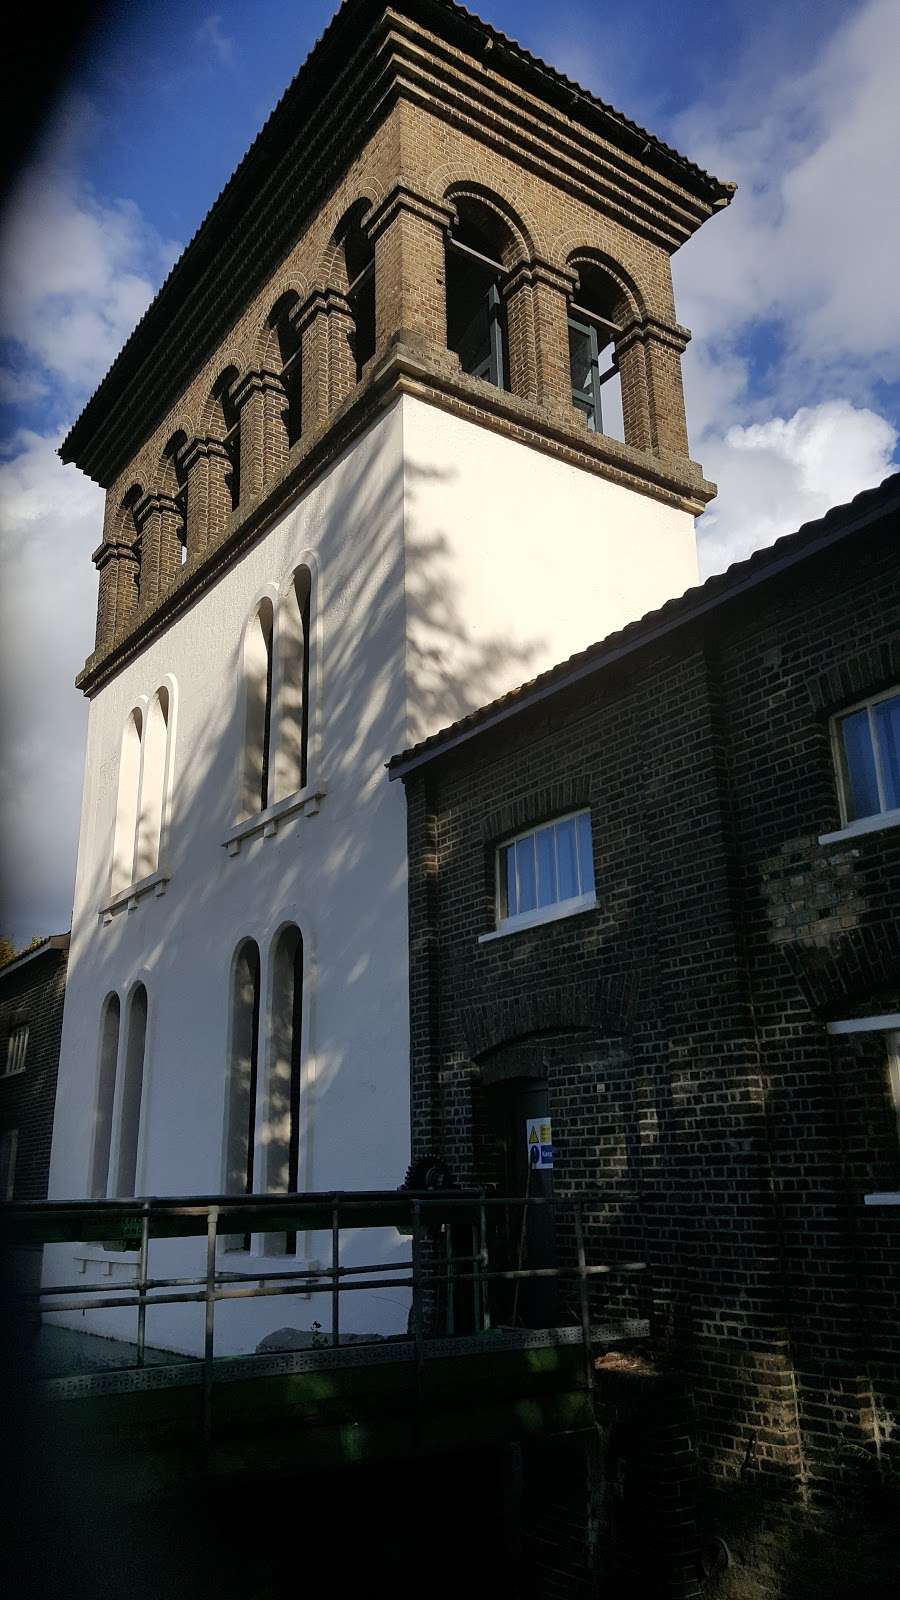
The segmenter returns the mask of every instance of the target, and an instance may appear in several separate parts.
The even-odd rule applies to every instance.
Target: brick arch
[[[143,477],[133,477],[127,489],[120,494],[116,493],[108,496],[103,537],[104,543],[126,542],[133,543],[136,537],[136,529],[133,518],[133,510],[145,494],[147,479]]]
[[[582,264],[594,267],[608,278],[617,288],[622,300],[622,323],[631,318],[645,316],[647,308],[644,295],[636,281],[617,261],[602,250],[581,244],[573,246],[565,256],[564,264],[567,271],[577,274],[578,266]]]
[[[321,291],[331,288],[341,291],[347,288],[346,270],[343,256],[344,236],[351,219],[363,230],[366,221],[383,198],[382,185],[368,182],[350,203],[343,203],[333,222],[329,219],[326,225],[328,232],[327,242],[322,250],[313,279],[312,287]]]
[[[466,1008],[461,1018],[468,1054],[473,1061],[504,1045],[544,1032],[566,1030],[619,1038],[630,1031],[638,991],[635,979],[627,975],[541,989],[512,998]]]
[[[172,428],[165,444],[158,454],[151,482],[151,489],[170,496],[175,495],[183,482],[183,474],[179,469],[179,458],[194,435],[192,425],[189,419],[181,418]]]
[[[495,190],[467,179],[461,179],[448,185],[441,196],[442,203],[450,206],[455,210],[458,201],[467,201],[489,213],[499,223],[507,238],[501,257],[504,266],[508,269],[531,260],[535,254],[534,231],[524,220],[520,212]]]
[[[228,430],[229,423],[226,419],[229,397],[243,373],[244,363],[229,355],[222,361],[217,377],[209,388],[199,413],[197,432],[200,436],[221,439]]]
[[[811,1010],[821,1017],[836,1016],[849,1005],[857,1005],[877,996],[882,991],[900,985],[900,920],[885,918],[845,932],[836,948],[829,949],[795,943],[783,946],[783,953],[793,975]]]
[[[508,223],[514,225],[523,244],[523,252],[516,260],[530,259],[536,254],[547,256],[545,234],[528,207],[518,199],[513,204],[500,190],[478,183],[473,177],[471,165],[455,162],[445,164],[433,170],[426,181],[425,190],[429,197],[439,204],[452,204],[453,196],[464,193],[481,199],[495,207]]]
[[[277,278],[270,287],[265,314],[258,320],[256,332],[252,342],[253,363],[260,368],[272,366],[275,358],[279,356],[276,328],[280,319],[277,314],[280,309],[291,310],[303,305],[310,293],[310,284],[302,274],[287,274],[282,278]]]

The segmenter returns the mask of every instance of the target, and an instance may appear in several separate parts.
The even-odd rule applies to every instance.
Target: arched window
[[[574,301],[569,307],[568,334],[573,405],[585,415],[590,430],[624,441],[625,437],[621,384],[616,343],[627,314],[627,306],[620,288],[600,267],[590,263],[579,263],[577,267],[579,282]]]
[[[310,709],[310,643],[312,583],[310,569],[302,565],[294,574],[289,592],[282,604],[279,615],[279,658],[278,736],[275,767],[274,800],[281,799],[302,789],[307,781]]]
[[[341,235],[346,283],[344,290],[353,318],[353,332],[351,336],[351,346],[355,364],[357,382],[361,378],[364,367],[375,351],[375,286],[373,246],[360,227],[360,219],[366,203],[361,201],[351,212]]]
[[[131,992],[128,1011],[119,1116],[118,1158],[115,1193],[117,1197],[131,1197],[135,1192],[141,1118],[147,1014],[147,993],[144,985],[139,982]]]
[[[135,879],[140,880],[158,870],[165,810],[169,720],[169,693],[165,687],[160,687],[148,710],[141,765],[140,797],[135,858]]]
[[[487,208],[460,198],[456,203],[458,219],[446,241],[446,280],[448,348],[457,354],[463,371],[502,388],[509,388],[509,366],[505,307],[502,290],[507,271],[503,258],[510,246],[502,227]]]
[[[292,316],[299,304],[299,295],[294,291],[288,291],[279,298],[268,318],[264,359],[267,366],[278,372],[285,395],[285,402],[282,417],[287,445],[291,447],[299,439],[301,432],[302,375],[301,370],[301,337]]]
[[[244,815],[249,816],[266,808],[269,803],[270,787],[270,760],[272,705],[274,612],[271,600],[263,598],[246,631],[243,652],[243,668],[245,707],[244,761],[242,806]]]
[[[120,1022],[120,1003],[118,995],[114,993],[108,996],[104,1004],[101,1017],[100,1047],[89,1190],[91,1198],[106,1198],[108,1190],[113,1113],[117,1068]]]
[[[264,1185],[266,1192],[295,1193],[299,1185],[300,1111],[302,1060],[303,966],[303,940],[299,929],[291,924],[279,934],[273,954],[269,1058],[265,1100],[265,1124],[261,1131],[265,1166]],[[293,1251],[296,1247],[296,1235],[271,1235],[267,1240],[267,1249]]]
[[[140,783],[143,728],[143,716],[140,708],[135,708],[129,716],[123,735],[120,757],[118,792],[114,836],[111,890],[114,895],[134,882],[135,845]]]
[[[224,1192],[230,1194],[253,1193],[254,1184],[255,1113],[257,1089],[260,1023],[260,958],[258,946],[253,940],[245,940],[238,949],[233,966],[231,1006],[230,1053],[227,1088],[224,1166]],[[226,1243],[228,1248],[249,1248],[249,1237],[231,1236]]]
[[[237,367],[229,366],[219,377],[213,387],[206,407],[205,420],[209,436],[224,445],[228,460],[228,469],[226,481],[231,510],[237,509],[240,497],[240,432],[238,412],[234,400],[235,387],[239,376]]]

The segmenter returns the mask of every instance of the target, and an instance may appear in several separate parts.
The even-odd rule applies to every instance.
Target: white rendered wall
[[[682,593],[699,580],[693,516],[418,401],[406,399],[403,418],[405,470],[411,743],[482,705]]]
[[[297,924],[304,939],[304,1057],[299,1184],[305,1190],[396,1188],[409,1160],[406,816],[402,785],[388,783],[383,765],[390,755],[679,592],[697,578],[691,518],[410,399],[402,399],[366,433],[256,546],[95,696],[90,708],[84,794],[50,1181],[51,1198],[88,1194],[103,1001],[112,990],[121,996],[123,1050],[130,990],[140,981],[148,991],[148,1017],[136,1193],[160,1196],[222,1192],[232,959],[242,939],[256,939],[262,959],[261,1085],[264,1080],[273,945],[285,923]],[[244,839],[236,856],[224,847],[240,813],[244,719],[238,681],[244,629],[262,595],[276,596],[304,561],[315,570],[316,725],[311,731],[308,788],[326,791],[318,814],[283,818],[274,836]],[[161,683],[168,685],[173,779],[160,862],[169,883],[106,921],[122,734],[134,706],[146,708]],[[327,1302],[288,1298],[219,1307],[216,1350],[251,1349],[274,1328],[329,1323]],[[47,1249],[49,1280],[117,1283],[134,1269],[128,1259],[88,1246]],[[348,1332],[390,1332],[405,1328],[407,1303],[402,1290],[345,1295],[341,1323]],[[202,1346],[202,1307],[151,1310],[146,1334],[150,1342],[196,1352]],[[151,1262],[155,1274],[202,1272],[205,1241],[156,1244]],[[391,1233],[345,1240],[345,1262],[406,1257],[410,1244]],[[136,1314],[109,1310],[74,1325],[130,1338]],[[284,1261],[255,1254],[226,1260],[235,1271],[273,1270]],[[328,1261],[325,1238],[300,1239],[301,1259]]]

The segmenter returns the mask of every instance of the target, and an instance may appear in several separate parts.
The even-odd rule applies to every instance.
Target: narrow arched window
[[[233,966],[231,1004],[230,1053],[228,1068],[224,1168],[224,1191],[229,1194],[252,1193],[254,1188],[254,1155],[260,1024],[260,957],[258,947],[254,940],[245,940],[238,949]],[[231,1235],[226,1243],[228,1248],[249,1248],[249,1239]]]
[[[279,618],[279,639],[280,665],[274,795],[275,801],[296,793],[307,784],[310,711],[310,647],[312,582],[309,568],[302,566],[294,573],[290,589],[282,605]]]
[[[131,992],[128,1009],[120,1102],[118,1154],[115,1192],[117,1197],[131,1197],[135,1192],[142,1106],[147,1015],[147,993],[144,984],[138,983]]]
[[[114,836],[111,888],[114,895],[128,886],[134,881],[136,827],[138,814],[143,728],[143,717],[140,709],[135,708],[129,716],[123,735],[120,757],[118,789]]]
[[[274,615],[272,602],[265,598],[260,604],[245,634],[243,657],[245,708],[244,766],[243,771],[243,813],[248,816],[265,809],[270,799],[270,757],[272,713],[273,653],[273,631]]]
[[[148,711],[142,752],[140,795],[135,856],[135,878],[139,880],[157,871],[159,865],[161,841],[165,815],[169,720],[169,691],[162,686],[157,692]]]
[[[602,269],[590,263],[578,265],[579,286],[568,315],[568,334],[573,406],[584,414],[589,430],[624,441],[625,430],[617,345],[624,319],[622,291]]]
[[[92,1198],[106,1198],[108,1189],[113,1114],[118,1056],[120,1021],[120,1003],[118,995],[114,993],[107,996],[101,1015],[100,1046],[90,1173],[89,1192]]]
[[[276,942],[273,958],[269,1067],[266,1087],[263,1144],[265,1152],[265,1188],[268,1192],[295,1193],[299,1185],[300,1108],[302,1059],[303,974],[303,940],[299,929],[292,925],[282,930]],[[296,1244],[295,1235],[279,1235],[268,1241],[269,1248],[293,1250]]]
[[[463,372],[485,380],[500,388],[509,388],[506,318],[502,290],[508,272],[501,259],[505,241],[487,209],[471,207],[461,200],[458,205],[459,219],[446,241],[446,281],[448,348],[458,355]]]
[[[370,241],[359,226],[360,207],[353,214],[342,239],[347,287],[346,294],[353,320],[351,346],[355,365],[357,382],[361,378],[364,367],[374,353],[376,339],[374,250]]]

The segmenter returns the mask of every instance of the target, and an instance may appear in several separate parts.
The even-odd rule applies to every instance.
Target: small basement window
[[[23,1072],[25,1068],[29,1032],[28,1023],[23,1023],[13,1028],[8,1037],[3,1076],[9,1076]]]
[[[833,743],[843,821],[846,826],[857,821],[900,809],[900,690],[894,689],[872,698],[833,718]]]
[[[497,931],[509,931],[590,907],[596,903],[590,816],[587,809],[523,833],[501,845],[497,852]]]

